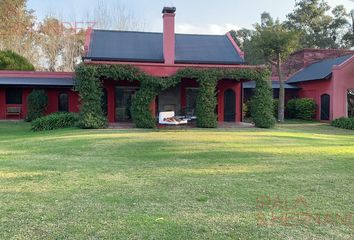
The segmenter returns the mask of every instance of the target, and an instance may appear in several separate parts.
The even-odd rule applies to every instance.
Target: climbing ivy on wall
[[[205,128],[213,128],[217,126],[217,117],[215,111],[217,102],[216,95],[216,89],[218,80],[225,79],[231,79],[237,81],[245,79],[251,79],[261,83],[269,79],[269,71],[262,69],[256,69],[252,68],[246,69],[216,69],[186,68],[179,71],[173,76],[166,78],[154,77],[144,73],[134,66],[128,65],[90,65],[80,64],[76,69],[76,88],[79,93],[81,101],[80,118],[80,126],[84,128],[102,128],[107,126],[107,120],[104,116],[101,105],[102,87],[102,80],[107,78],[121,80],[136,81],[140,82],[140,88],[135,97],[132,103],[132,118],[137,127],[142,128],[152,128],[156,127],[156,121],[150,110],[150,103],[163,91],[178,84],[182,78],[186,78],[195,79],[199,84],[199,93],[197,99],[196,111],[197,117],[197,126]]]

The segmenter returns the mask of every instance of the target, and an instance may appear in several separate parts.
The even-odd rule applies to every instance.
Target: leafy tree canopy
[[[35,69],[33,65],[25,58],[14,52],[9,50],[5,50],[7,51],[0,51],[0,70],[11,70],[30,71],[34,71]]]
[[[344,37],[350,30],[349,15],[343,5],[335,6],[330,13],[331,8],[325,0],[302,0],[297,2],[296,2],[294,11],[287,15],[287,20],[285,23],[288,28],[291,29],[300,31],[301,35],[301,44],[302,48],[345,48],[350,47]]]

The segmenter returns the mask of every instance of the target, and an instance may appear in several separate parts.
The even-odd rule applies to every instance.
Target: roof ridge
[[[311,66],[312,65],[328,61],[331,61],[336,60],[342,58],[347,58],[348,56],[348,59],[353,56],[354,56],[354,52],[353,54],[348,54],[337,57],[334,57],[322,59],[316,62],[311,63],[311,64],[304,68],[305,69]]]
[[[93,31],[106,32],[111,32],[128,33],[132,33],[149,34],[157,34],[161,35],[164,33],[160,32],[156,32],[140,31],[121,30],[117,30],[99,29],[93,29]],[[202,36],[219,37],[224,37],[227,35],[225,34],[205,34],[199,33],[201,34],[187,33],[175,33],[175,35],[193,36]]]
[[[135,33],[150,34],[162,34],[162,32],[152,32],[138,31],[122,30],[115,30],[99,29],[93,29],[93,31],[106,32],[113,32],[128,33]]]

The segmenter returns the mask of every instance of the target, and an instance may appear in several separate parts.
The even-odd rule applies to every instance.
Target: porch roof
[[[246,89],[254,89],[256,86],[256,82],[254,81],[251,81],[243,83],[243,88]],[[280,87],[279,81],[272,81],[272,89],[279,89]],[[285,89],[299,89],[298,87],[285,83]]]
[[[0,85],[11,86],[40,86],[61,87],[70,87],[74,86],[74,82],[73,78],[67,78],[69,77],[61,78],[56,78],[44,77],[46,78],[38,77],[4,77],[0,76]]]

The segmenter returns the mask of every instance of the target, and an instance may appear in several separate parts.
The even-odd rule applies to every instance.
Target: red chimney
[[[163,15],[163,48],[164,60],[165,64],[174,64],[175,58],[175,14],[176,8],[174,7],[164,7],[162,11]]]

